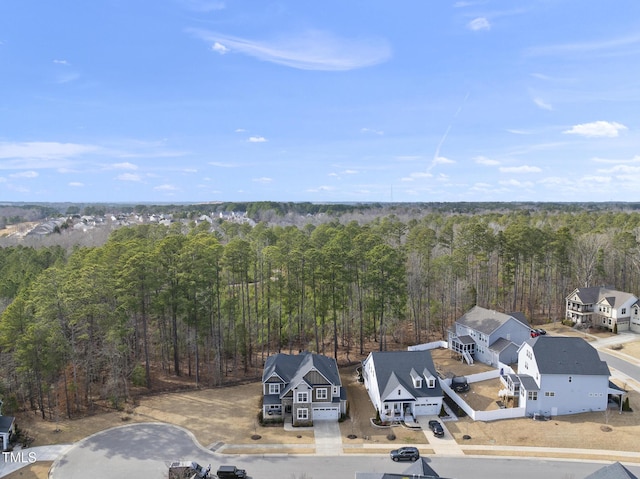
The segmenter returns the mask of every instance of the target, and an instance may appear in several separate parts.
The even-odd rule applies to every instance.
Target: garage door
[[[339,420],[339,408],[333,408],[329,407],[327,408],[313,408],[313,420],[324,420],[322,419],[331,420]]]

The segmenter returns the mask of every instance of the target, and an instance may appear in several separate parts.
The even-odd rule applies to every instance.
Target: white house
[[[443,395],[430,351],[415,351],[373,352],[363,361],[362,373],[365,387],[374,406],[383,421],[397,421],[424,415],[439,415],[442,405]]]
[[[566,312],[565,317],[575,324],[604,327],[612,331],[623,331],[632,330],[640,333],[640,309],[638,298],[632,294],[603,287],[587,287],[576,289],[566,297]]]
[[[507,314],[475,306],[455,322],[454,329],[449,331],[448,338],[448,349],[458,353],[470,364],[477,361],[496,367],[501,363],[508,364],[515,363],[518,353],[518,349],[523,342],[530,338],[531,329],[529,323],[522,313],[511,313]]]
[[[620,395],[624,393],[609,382],[610,371],[605,361],[600,359],[595,348],[582,338],[578,337],[540,336],[526,341],[519,350],[517,375],[511,375],[511,381],[519,387],[519,407],[526,407],[526,414],[537,414],[554,416],[594,411],[604,411],[607,407],[609,394]]]

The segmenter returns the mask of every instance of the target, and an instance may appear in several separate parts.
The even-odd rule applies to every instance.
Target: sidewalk
[[[0,462],[0,477],[3,477],[35,462],[41,462],[54,461],[70,449],[73,445],[68,444],[64,445],[53,445],[33,447],[24,449],[17,448],[10,452],[2,453],[2,459]]]

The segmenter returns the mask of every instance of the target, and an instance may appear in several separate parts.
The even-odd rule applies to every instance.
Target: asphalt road
[[[139,478],[166,479],[168,475],[168,464],[175,460],[194,461],[204,465],[211,464],[214,472],[220,464],[233,464],[246,469],[250,479],[353,479],[355,472],[402,473],[409,467],[409,463],[393,463],[387,453],[360,455],[322,456],[310,455],[239,455],[227,456],[211,452],[198,446],[192,435],[183,429],[165,424],[135,424],[100,432],[78,443],[55,463],[50,474],[50,479],[116,479]],[[430,457],[430,465],[442,477],[461,479],[493,479],[497,477],[516,477],[520,479],[550,479],[583,478],[604,465],[581,461],[506,458]],[[629,468],[640,477],[640,466]]]
[[[602,360],[606,361],[609,366],[621,372],[635,380],[640,382],[640,367],[636,365],[612,355],[602,351],[603,350],[598,350],[599,356]]]

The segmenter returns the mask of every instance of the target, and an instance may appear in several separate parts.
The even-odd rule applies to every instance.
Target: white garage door
[[[313,408],[313,420],[339,420],[339,408],[326,407],[328,408]]]

